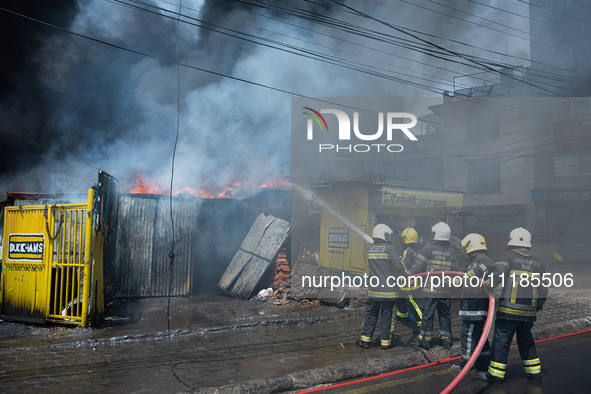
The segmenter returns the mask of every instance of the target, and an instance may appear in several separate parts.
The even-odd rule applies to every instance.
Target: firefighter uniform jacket
[[[402,261],[403,264],[406,272],[408,272],[408,269],[414,265],[417,260],[419,253],[418,249],[417,248],[414,244],[409,244],[405,250],[403,254]]]
[[[367,259],[369,268],[368,297],[375,300],[389,301],[394,302],[396,298],[400,296],[400,291],[396,284],[396,278],[399,276],[405,276],[405,271],[399,256],[395,247],[385,241],[378,239],[374,239],[374,244],[370,245],[367,250]],[[389,276],[394,278],[388,281]]]
[[[504,281],[501,295],[499,301],[499,306],[496,317],[501,319],[510,320],[535,322],[537,311],[542,308],[547,296],[548,288],[544,285],[542,279],[545,268],[537,258],[533,254],[530,249],[524,248],[515,248],[509,250],[495,265],[495,286]]]
[[[406,248],[403,254],[402,259],[402,264],[404,268],[406,276],[410,273],[409,269],[415,265],[419,260],[424,259],[424,257],[420,256],[417,245],[413,244],[409,244]],[[403,291],[403,296],[407,296],[409,294],[414,290],[420,289],[416,284],[413,286],[405,287],[400,289]],[[413,292],[413,295],[415,295],[416,292]]]
[[[444,271],[452,270],[452,266],[455,266],[455,251],[449,242],[443,241],[434,241],[430,244],[426,245],[418,255],[414,265],[408,270],[411,275],[423,272]],[[451,294],[450,286],[443,284],[439,286],[432,285],[432,277],[424,279],[423,295],[428,296],[442,298],[449,298]],[[439,282],[438,277],[436,284]]]
[[[487,276],[494,270],[494,263],[489,257],[486,251],[476,251],[469,255],[470,258],[467,269],[467,278],[465,279],[468,285],[463,287],[459,315],[462,320],[477,321],[482,321],[486,320],[488,309],[488,294],[484,286],[473,286],[475,279],[470,283],[470,278],[474,276],[487,281]]]

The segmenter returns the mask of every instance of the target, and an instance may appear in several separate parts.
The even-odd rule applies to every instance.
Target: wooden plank
[[[270,261],[259,257],[254,257],[237,280],[231,290],[231,293],[236,296],[243,299],[248,299],[260,279],[270,264]]]
[[[249,297],[266,270],[273,260],[286,239],[292,227],[292,223],[286,221],[278,218],[274,218],[262,236],[254,249],[251,253],[252,257],[245,266],[240,275],[236,280],[230,291],[235,296],[245,299]],[[247,249],[246,253],[250,253]]]
[[[249,232],[243,241],[240,248],[233,258],[218,284],[220,288],[227,291],[248,263],[251,257],[249,251],[253,251],[259,243],[265,233],[267,228],[272,222],[274,218],[271,216],[267,216],[261,213],[255,221]]]
[[[251,257],[251,255],[240,249],[239,249],[232,259],[230,264],[224,273],[218,284],[219,287],[224,290],[228,290],[237,277],[239,276],[243,269],[246,265]]]

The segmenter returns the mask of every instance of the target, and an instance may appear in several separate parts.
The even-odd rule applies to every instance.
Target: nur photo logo
[[[352,112],[353,122],[347,112],[337,109],[322,109],[318,111],[309,107],[302,107],[306,110],[304,114],[310,117],[307,121],[306,138],[310,141],[314,140],[314,128],[329,132],[328,124],[323,114],[335,115],[338,125],[338,130],[334,137],[336,143],[319,143],[318,148],[320,153],[327,151],[340,152],[355,152],[364,153],[372,151],[377,152],[385,151],[393,153],[403,152],[404,147],[399,143],[377,143],[384,140],[384,135],[387,142],[393,141],[394,132],[402,132],[410,141],[417,141],[416,136],[410,131],[417,123],[417,119],[414,114],[403,112],[379,112],[374,116],[377,116],[377,131],[361,130],[359,112]],[[342,141],[356,141],[373,142],[374,143],[344,144],[338,144]]]

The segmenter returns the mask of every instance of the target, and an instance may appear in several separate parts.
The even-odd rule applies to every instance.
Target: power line
[[[423,39],[414,34],[409,32],[404,29],[374,17],[347,5],[337,0],[331,0],[331,1],[357,13],[361,16],[375,21],[391,28],[399,32],[403,33],[423,42],[433,46],[439,49],[478,65],[486,70],[496,74],[500,74],[499,71],[483,63],[458,52],[450,50],[432,42]],[[536,88],[553,95],[562,96],[562,95],[552,91],[536,85],[536,84],[523,80],[521,82],[532,87]]]
[[[388,79],[392,81],[426,90],[435,93],[440,94],[445,90],[441,89],[436,89],[418,82],[414,82],[387,74],[379,71],[379,70],[412,78],[436,84],[451,84],[448,82],[436,81],[399,72],[394,72],[390,69],[380,68],[372,64],[368,65],[360,63],[304,48],[280,42],[279,41],[230,29],[194,18],[184,15],[183,16],[185,20],[181,22],[212,31],[255,44],[260,45],[285,52],[302,57],[321,61],[325,63],[382,78]],[[167,17],[169,17],[140,7],[130,6],[142,11],[149,12]],[[128,6],[128,4],[119,0],[111,0]],[[423,73],[423,75],[433,78],[439,78],[439,77]],[[186,19],[195,20],[201,24],[188,22]],[[393,43],[396,45],[402,45],[403,47],[407,44]],[[405,58],[407,60],[416,62],[414,59]],[[426,63],[422,63],[427,66],[435,67]],[[375,63],[375,60],[368,58],[367,59]],[[393,55],[397,57],[403,58],[405,57]],[[371,68],[372,68],[378,71],[371,71]],[[449,72],[451,71],[440,68],[443,70]],[[385,64],[391,66],[395,66],[392,64]],[[266,41],[266,43],[259,41]]]
[[[388,75],[379,73],[379,70],[388,71],[372,65],[368,66],[377,70],[379,74],[372,73],[366,68],[360,68],[358,66],[369,67],[360,63],[350,61],[309,50],[262,37],[250,35],[246,33],[230,29],[194,18],[184,15],[184,18],[194,20],[200,23],[199,25],[185,21],[182,22],[231,36],[235,38],[242,39],[260,45],[269,46],[255,40],[264,40],[273,44],[285,47],[291,49],[288,50],[272,46],[272,48],[284,51],[301,56],[307,57],[326,62],[330,64],[340,66],[344,63],[347,63],[347,68],[357,71],[367,73],[371,75],[391,79]],[[426,51],[426,47],[417,47],[416,45],[406,44],[411,41],[404,40],[405,44],[399,41],[389,41],[391,39],[401,40],[390,35],[388,41],[378,38],[377,33],[372,33],[372,37],[367,35],[368,29],[363,30],[355,25],[352,31],[352,25],[339,21],[338,23],[344,25],[340,27],[334,22],[328,24],[329,27],[337,27],[357,36],[374,39],[384,42],[388,42],[394,45],[400,45],[404,48],[413,50],[426,55],[433,56],[446,61],[454,61],[441,56],[444,52],[440,52]],[[296,12],[292,12],[288,14],[311,19],[322,24],[326,24],[327,17],[323,17],[321,20],[317,18],[315,19],[307,14],[303,15]],[[501,68],[505,66],[469,55],[464,55],[473,60],[477,60],[483,64],[487,62]],[[119,3],[140,10],[154,13],[165,16],[154,11],[150,11],[145,8],[134,6],[120,0],[115,0]],[[419,83],[413,85],[410,81],[396,78],[395,82],[401,83],[421,88],[425,88],[425,86]],[[398,72],[397,74],[407,77],[421,79],[433,83],[439,83],[431,79],[427,79]],[[154,6],[149,5],[142,1],[128,0],[140,4],[144,4],[149,7],[163,11],[168,11],[168,10]],[[445,69],[429,64],[418,62],[430,67],[436,67],[447,72],[452,72],[451,70]],[[431,78],[437,78],[439,77],[423,73],[422,74]],[[236,34],[245,35],[248,39],[234,35]],[[213,15],[218,18],[230,21],[229,19]],[[272,8],[272,12],[278,12],[278,8]],[[460,64],[467,66],[472,66],[469,64],[460,62]],[[260,7],[264,5],[257,3],[256,5]],[[410,61],[416,62],[418,61],[405,58]],[[554,88],[559,86],[548,84]],[[333,36],[329,36],[336,39],[343,40]],[[219,1],[223,4],[229,5],[230,4]],[[283,34],[282,35],[286,37],[293,38]],[[499,73],[495,69],[493,73]],[[254,5],[251,3],[245,3],[249,5]],[[429,91],[433,91],[433,89],[426,89]],[[253,12],[251,9],[246,12]],[[379,36],[384,36],[382,32]],[[210,26],[204,26],[204,23]],[[307,43],[316,45],[316,43]],[[336,21],[333,17],[332,21]],[[438,90],[434,92],[440,93]],[[258,16],[262,15],[257,13]],[[447,85],[450,83],[444,83]],[[350,43],[350,41],[345,41]]]

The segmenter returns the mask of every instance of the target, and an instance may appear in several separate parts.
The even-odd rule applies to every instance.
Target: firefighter
[[[462,291],[459,315],[462,320],[461,339],[462,354],[460,360],[450,367],[455,372],[460,372],[464,367],[473,353],[480,339],[488,313],[488,294],[485,286],[475,281],[468,280]],[[486,281],[488,275],[493,272],[494,263],[488,255],[485,238],[479,234],[473,233],[468,235],[460,242],[469,257],[466,276],[470,279],[475,276]],[[487,338],[473,369],[486,369],[490,360],[490,344]]]
[[[451,323],[451,305],[450,298],[451,292],[449,284],[441,284],[441,277],[435,278],[435,284],[430,276],[424,283],[422,290],[422,322],[418,340],[418,346],[429,350],[433,345],[433,323],[436,310],[439,318],[439,333],[440,343],[446,350],[451,348],[452,344]],[[451,229],[445,222],[439,222],[432,227],[432,241],[422,249],[413,265],[409,270],[409,274],[413,275],[424,272],[456,270],[455,255],[455,250],[450,243]]]
[[[409,310],[413,316],[418,327],[412,330],[418,333],[421,324],[422,314],[419,303],[419,300],[413,297],[413,291],[417,288],[412,288],[401,288],[402,293],[400,298],[397,299],[396,304],[397,307],[396,320],[409,320]],[[414,228],[407,228],[402,231],[401,236],[403,240],[405,247],[402,258],[402,263],[405,269],[406,274],[408,274],[408,270],[415,262],[419,253],[418,248],[418,234]]]
[[[380,336],[382,349],[388,349],[392,347],[393,318],[392,314],[396,299],[400,294],[399,287],[388,285],[388,277],[405,275],[402,263],[395,247],[391,243],[392,231],[386,224],[377,224],[372,232],[374,243],[367,248],[367,258],[369,269],[369,280],[368,299],[366,305],[366,310],[360,339],[356,343],[359,347],[369,348],[381,308],[381,325]]]
[[[500,383],[504,381],[511,341],[516,333],[519,351],[527,377],[534,380],[541,380],[542,376],[540,363],[531,331],[537,313],[544,305],[548,291],[547,287],[543,286],[534,287],[531,278],[542,278],[545,268],[531,251],[531,235],[528,230],[520,227],[511,231],[507,245],[508,250],[495,265],[494,276],[490,286],[494,287],[504,280],[495,322],[495,329],[491,349],[491,360],[487,372],[478,374],[478,378],[483,381]]]

